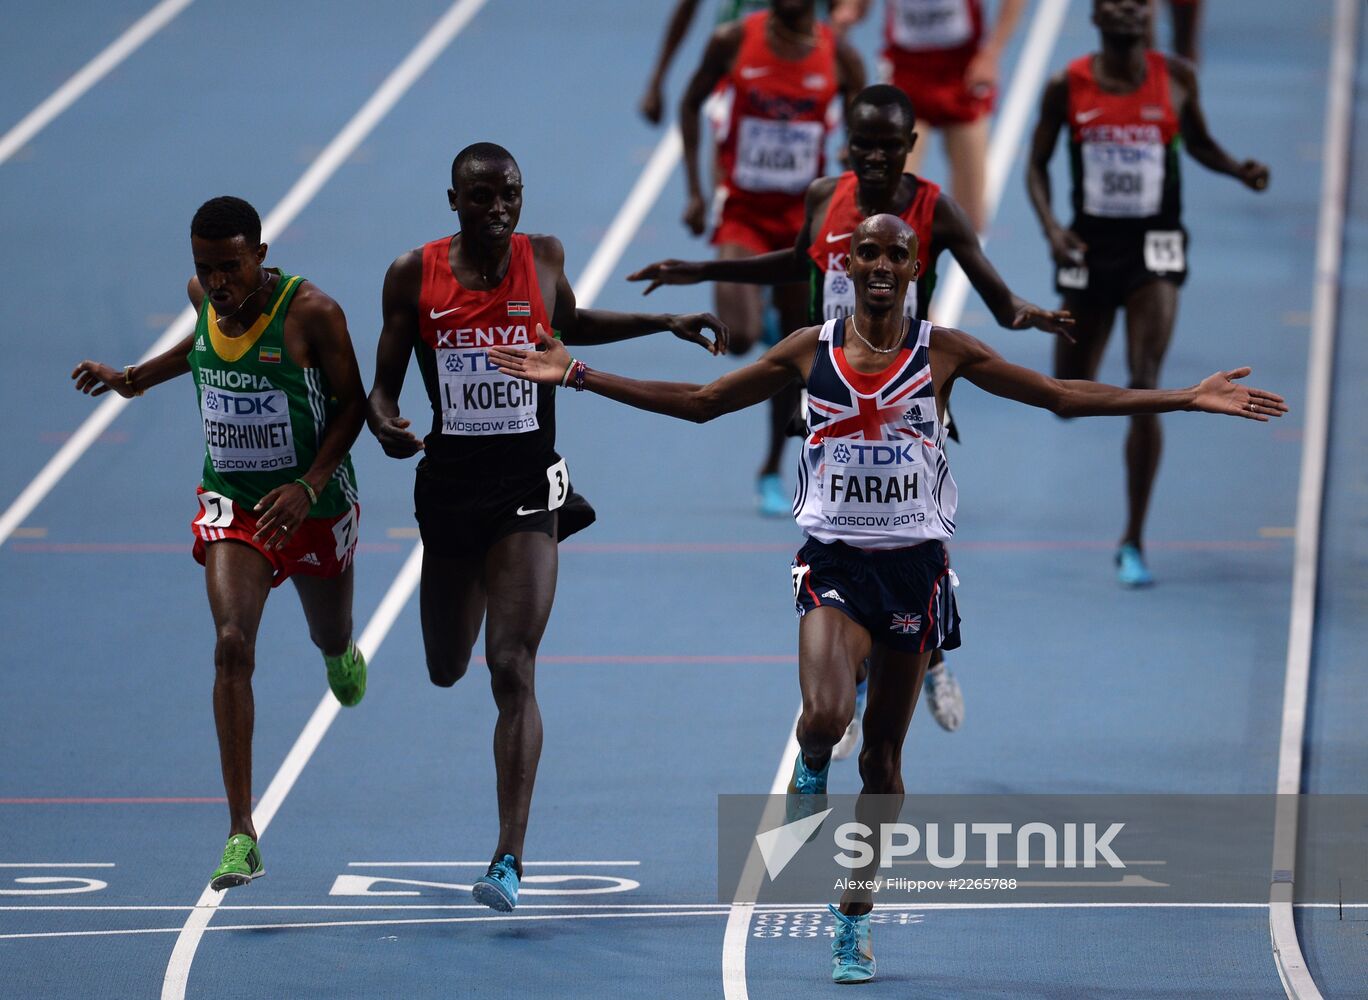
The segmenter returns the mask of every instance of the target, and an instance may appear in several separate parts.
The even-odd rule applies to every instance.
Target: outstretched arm
[[[409,430],[410,422],[399,415],[398,401],[404,382],[410,355],[419,338],[417,306],[421,282],[422,267],[421,252],[415,249],[395,260],[387,272],[382,291],[383,324],[377,347],[375,379],[368,398],[367,423],[387,456],[405,459],[424,449],[423,442]]]
[[[557,282],[553,326],[567,345],[590,346],[616,342],[665,331],[673,333],[676,337],[703,347],[714,355],[726,353],[728,338],[727,327],[711,313],[674,314],[625,313],[612,311],[583,309],[577,307],[574,293],[562,267]],[[705,329],[713,331],[713,340],[709,340],[703,333]]]
[[[639,109],[644,118],[652,124],[659,124],[662,119],[664,101],[663,86],[665,76],[679,46],[682,42],[695,15],[699,0],[678,0],[668,22],[661,48],[645,91],[639,103]]]
[[[569,383],[637,408],[700,423],[769,399],[801,378],[810,365],[820,328],[807,328],[786,338],[759,359],[706,385],[658,381],[642,381],[584,368],[581,372],[564,345],[554,340],[539,325],[538,334],[543,351],[526,351],[497,347],[489,349],[490,360],[505,374],[552,386]]]
[[[949,250],[1000,326],[1012,329],[1024,329],[1032,327],[1073,340],[1070,330],[1074,322],[1068,311],[1048,311],[1022,299],[1011,291],[984,253],[978,237],[963,210],[947,195],[941,194],[937,200],[933,224],[936,240]]]
[[[140,395],[149,388],[190,372],[188,356],[193,347],[194,336],[193,332],[163,353],[144,362],[118,369],[90,360],[84,360],[75,367],[71,374],[77,390],[93,397],[112,391],[125,398],[130,398]],[[198,310],[204,296],[197,278],[192,277],[187,284],[187,294],[193,307]]]
[[[1254,160],[1236,161],[1222,148],[1210,134],[1199,99],[1197,78],[1190,65],[1185,60],[1169,58],[1170,75],[1181,93],[1179,100],[1179,123],[1184,144],[1191,156],[1208,169],[1234,177],[1257,192],[1266,189],[1270,176],[1268,167]]]
[[[1251,373],[1249,367],[1214,373],[1194,387],[1175,390],[1130,389],[1084,380],[1059,380],[1008,362],[989,346],[962,331],[935,327],[932,336],[932,370],[946,373],[942,399],[955,379],[963,378],[989,393],[1052,411],[1062,417],[1125,415],[1191,410],[1232,415],[1265,422],[1288,411],[1281,396],[1236,382]]]

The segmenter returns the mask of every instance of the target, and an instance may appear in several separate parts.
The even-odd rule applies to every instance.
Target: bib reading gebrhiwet
[[[290,357],[284,343],[284,325],[289,306],[303,279],[271,269],[279,277],[264,310],[252,327],[239,336],[226,336],[219,330],[217,314],[207,297],[201,305],[193,344],[188,355],[204,429],[206,450],[202,480],[203,489],[228,497],[241,506],[251,508],[267,493],[304,475],[315,460],[328,419],[336,405],[321,369],[300,367]],[[309,513],[315,517],[334,517],[346,512],[357,499],[355,475],[349,456],[343,460]]]

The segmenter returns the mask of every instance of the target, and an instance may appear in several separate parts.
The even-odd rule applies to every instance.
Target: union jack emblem
[[[904,634],[910,634],[920,631],[922,618],[917,614],[893,613],[890,630]]]

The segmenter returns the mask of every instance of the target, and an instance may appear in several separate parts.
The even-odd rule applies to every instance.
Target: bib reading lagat
[[[297,461],[293,442],[288,400],[284,391],[232,392],[206,385],[201,392],[201,409],[208,452],[214,470],[218,472],[259,472],[294,467]]]
[[[1082,149],[1084,212],[1092,216],[1138,218],[1159,214],[1163,193],[1165,165],[1165,147],[1157,138],[1158,130],[1155,126],[1103,127],[1107,133],[1117,133],[1115,138],[1100,136],[1094,139],[1086,134]],[[1153,137],[1142,133],[1154,132]]]
[[[888,0],[891,6],[892,36],[895,45],[905,50],[944,49],[956,48],[970,41],[974,31],[968,0]]]
[[[744,189],[757,192],[780,192],[796,194],[803,192],[816,176],[824,133],[823,123],[807,121],[773,121],[745,116],[739,123],[737,157],[733,173],[734,181]]]
[[[436,348],[436,354],[439,388],[442,405],[442,433],[454,435],[487,435],[531,432],[540,428],[537,413],[538,388],[536,384],[502,374],[490,363],[487,352],[481,348]],[[513,348],[530,349],[530,345],[510,344]]]
[[[873,525],[890,527],[924,522],[926,518],[925,485],[918,474],[924,464],[917,453],[922,446],[917,442],[866,443],[840,440],[827,448],[824,472],[817,485],[820,491],[823,515],[830,526]]]

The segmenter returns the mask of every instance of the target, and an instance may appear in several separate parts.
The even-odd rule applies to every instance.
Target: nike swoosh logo
[[[522,516],[526,516],[538,513],[545,512],[544,508],[533,509],[529,510],[525,509],[520,505],[516,512],[517,515]]]
[[[434,309],[430,309],[430,318],[434,320],[441,318],[447,315],[458,311],[460,307],[454,307],[440,312]]]
[[[1076,116],[1076,121],[1080,124],[1085,124],[1093,120],[1102,114],[1104,109],[1098,108],[1083,112],[1079,112]]]
[[[758,67],[741,67],[739,73],[742,78],[747,80],[754,79],[767,75],[771,72],[771,67],[760,66]]]
[[[826,234],[825,239],[827,243],[835,243],[850,239],[853,235],[853,231],[842,234]]]

